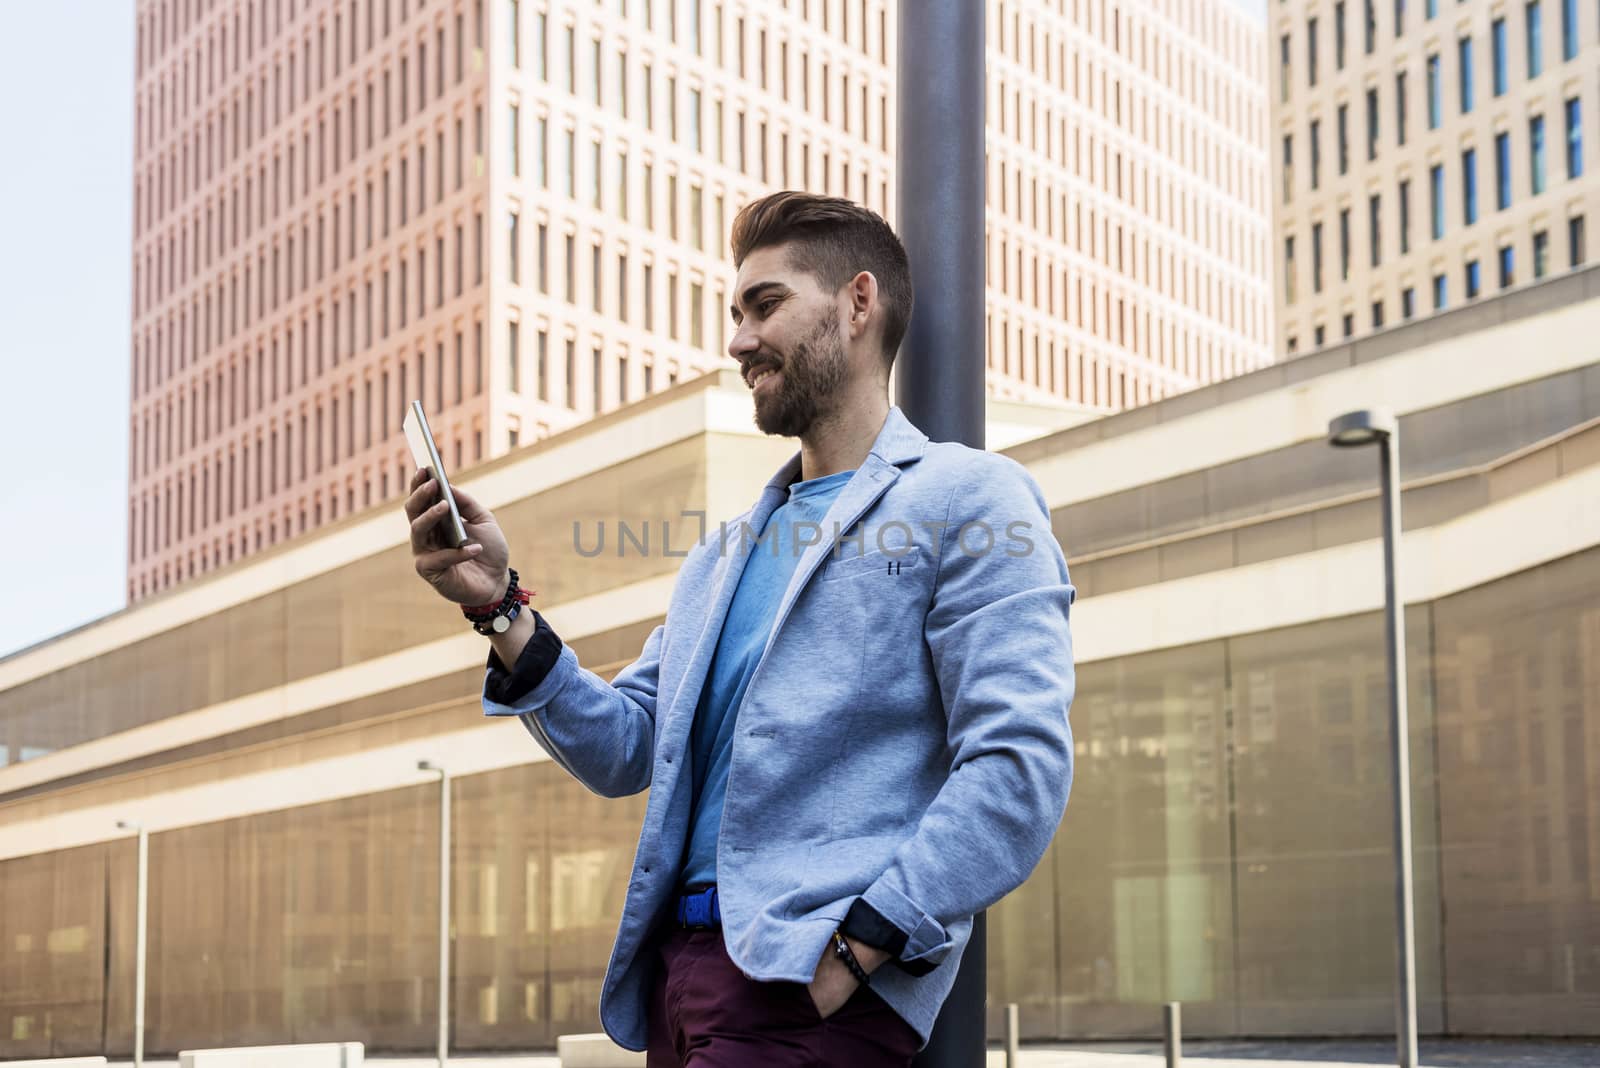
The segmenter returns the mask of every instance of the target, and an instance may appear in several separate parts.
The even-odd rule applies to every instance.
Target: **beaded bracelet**
[[[512,621],[516,619],[522,606],[527,604],[535,591],[521,590],[518,585],[518,575],[515,569],[509,569],[509,579],[506,593],[500,601],[488,605],[472,606],[462,606],[462,613],[478,633],[487,636],[509,630]]]
[[[863,986],[870,986],[870,979],[868,974],[861,966],[843,935],[836,929],[833,933],[834,952],[836,957],[841,960],[856,979]]]

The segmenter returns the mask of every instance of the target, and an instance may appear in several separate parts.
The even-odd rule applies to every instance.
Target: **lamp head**
[[[1364,409],[1346,413],[1330,421],[1328,431],[1328,441],[1335,447],[1352,447],[1368,445],[1394,436],[1397,431],[1397,423],[1393,414],[1381,409]]]
[[[120,820],[116,822],[117,829],[128,831],[138,831],[142,829],[138,824],[125,820]]]
[[[420,760],[417,765],[419,771],[439,772],[444,770],[431,761],[427,760]]]

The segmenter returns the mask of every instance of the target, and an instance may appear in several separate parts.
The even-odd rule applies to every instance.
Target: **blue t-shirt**
[[[717,844],[728,778],[737,711],[772,630],[778,608],[803,550],[796,547],[795,526],[808,522],[820,525],[833,501],[855,472],[847,471],[789,485],[789,500],[774,510],[753,547],[726,617],[695,715],[691,736],[693,806],[680,886],[697,888],[716,882]]]

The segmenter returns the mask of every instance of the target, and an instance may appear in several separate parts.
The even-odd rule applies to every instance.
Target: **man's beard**
[[[837,323],[825,314],[810,334],[797,344],[780,366],[782,380],[776,393],[769,395],[756,394],[754,416],[757,427],[765,434],[799,438],[810,430],[819,417],[831,412],[836,395],[847,376],[847,360]]]

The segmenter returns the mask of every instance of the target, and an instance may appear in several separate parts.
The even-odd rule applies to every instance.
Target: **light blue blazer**
[[[809,982],[832,933],[858,895],[909,936],[902,958],[938,964],[918,978],[887,962],[873,974],[872,988],[926,1039],[955,976],[974,916],[1020,884],[1039,862],[1063,815],[1074,767],[1068,712],[1075,688],[1069,616],[1075,593],[1040,490],[1023,467],[1005,456],[929,440],[893,407],[869,455],[834,501],[817,542],[802,553],[740,708],[716,859],[724,939],[734,964],[753,979]],[[546,677],[514,706],[483,699],[488,715],[518,716],[541,747],[586,787],[604,796],[626,796],[651,787],[619,928],[601,994],[601,1024],[621,1046],[646,1047],[646,1012],[655,962],[644,947],[662,911],[671,907],[691,814],[690,725],[728,607],[754,542],[740,533],[744,522],[756,531],[782,502],[801,465],[797,453],[766,486],[752,511],[709,531],[683,561],[665,617],[634,662],[608,682],[580,666],[569,645]]]

